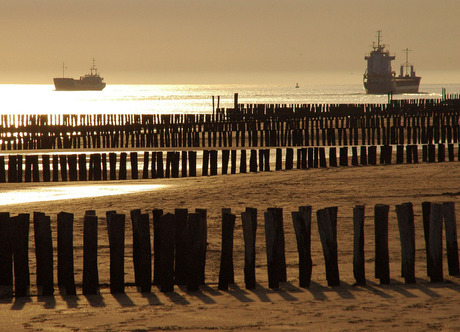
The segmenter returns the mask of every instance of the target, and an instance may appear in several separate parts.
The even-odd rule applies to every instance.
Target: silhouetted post
[[[65,290],[65,295],[76,295],[74,275],[73,241],[73,227],[74,215],[69,213],[62,212],[57,215],[57,233],[58,239],[57,243],[58,253],[58,284],[61,289]]]
[[[207,209],[195,209],[196,213],[200,216],[200,240],[199,263],[199,281],[201,285],[205,284],[205,268],[206,262],[207,240]]]
[[[125,240],[125,214],[110,213],[112,214],[107,215],[107,227],[109,240],[110,256],[110,290],[111,294],[124,293],[124,262]]]
[[[241,214],[243,230],[243,234],[245,249],[245,262],[244,267],[245,283],[246,289],[255,289],[256,285],[255,270],[255,255],[256,251],[255,244],[256,240],[257,222],[257,209],[253,208],[246,208],[246,211]]]
[[[79,181],[87,181],[87,169],[86,158],[86,154],[79,154],[78,157],[78,165],[79,173],[78,171],[79,177],[78,175]]]
[[[246,173],[247,171],[246,153],[246,150],[240,150],[240,173]]]
[[[352,148],[352,165],[354,166],[358,166],[359,162],[358,164],[358,157],[357,148],[358,147],[354,146]]]
[[[281,148],[277,148],[276,151],[276,168],[275,168],[278,172],[278,170],[282,170],[282,150]]]
[[[286,282],[287,280],[286,264],[285,251],[285,242],[284,229],[283,212],[283,208],[269,208],[266,210],[274,212],[276,224],[276,240],[275,244],[276,246],[275,251],[276,249],[277,260],[279,263],[277,272],[278,276],[278,280],[281,282]]]
[[[77,165],[77,155],[73,154],[72,154],[68,156],[69,174],[69,180],[72,181],[76,181],[78,180]]]
[[[143,167],[143,179],[148,179],[149,177],[149,152],[147,151],[144,152]]]
[[[210,152],[207,150],[203,150],[202,168],[202,176],[206,176],[208,175],[209,163],[209,158]]]
[[[48,155],[42,155],[42,159],[43,177],[43,181],[46,182],[50,182],[51,178],[50,165],[50,156]],[[4,182],[3,180],[2,182]]]
[[[337,219],[337,207],[331,207],[323,209],[317,211],[317,217],[318,227],[320,235],[326,267],[326,278],[329,286],[339,286],[340,282],[338,266],[337,239],[336,227]]]
[[[443,273],[442,250],[442,205],[433,203],[430,206],[430,210],[429,249],[430,271],[429,277],[431,282],[443,282]]]
[[[0,156],[0,183],[5,183],[6,181],[5,161],[5,157],[4,156]]]
[[[10,216],[8,212],[0,212],[0,277],[0,286],[13,286],[13,254],[12,250],[13,242],[13,225],[11,225]]]
[[[127,178],[127,154],[126,152],[122,152],[121,154],[120,152],[119,170],[119,179],[122,180],[126,180]]]
[[[369,146],[368,149],[368,164],[373,165],[375,166],[377,163],[377,147],[375,146]]]
[[[233,255],[233,235],[235,223],[235,215],[228,213],[223,212],[222,217],[222,235],[221,254],[221,258],[219,275],[218,290],[228,290],[228,284],[234,282]]]
[[[374,219],[375,241],[375,278],[380,279],[380,284],[389,284],[390,280],[389,260],[388,239],[388,219],[389,205],[376,204],[374,210]]]
[[[357,286],[358,285],[366,285],[365,272],[365,263],[364,240],[364,225],[365,205],[359,205],[354,207],[353,212],[354,238],[354,246],[353,267],[353,271]]]
[[[11,222],[10,224],[12,232],[12,237],[9,239],[15,239],[12,242],[12,247],[14,266],[14,288],[16,297],[23,297],[28,295],[30,283],[29,266],[29,249],[28,251],[29,236],[30,214],[20,214],[17,216],[10,218]]]
[[[299,212],[292,212],[292,216],[297,243],[297,247],[299,256],[299,286],[305,288],[309,287],[310,285],[312,269],[311,248],[311,218],[312,206],[304,206],[299,208]]]
[[[145,293],[151,291],[152,269],[151,250],[150,233],[149,216],[146,212],[145,214],[140,214],[135,217],[134,224],[134,228],[137,239],[137,244],[138,248],[137,253],[137,261],[138,271],[139,275],[137,279],[138,286],[141,292]]]
[[[114,152],[110,153],[109,152],[109,156],[110,180],[115,180],[117,179],[116,174],[116,160],[117,158],[116,153],[112,153]]]
[[[231,174],[236,174],[237,156],[237,151],[235,150],[231,150]]]
[[[348,166],[348,147],[341,147],[339,151],[340,151],[340,166]]]
[[[196,151],[189,151],[188,156],[189,154],[189,176],[191,177],[195,177],[196,175],[196,158],[197,154]]]
[[[361,146],[360,149],[360,164],[364,166],[366,166],[368,164],[367,159],[367,150],[366,146]]]
[[[200,239],[201,217],[198,213],[188,213],[187,232],[187,251],[189,257],[187,261],[187,291],[199,291],[200,280],[199,276],[200,272]]]
[[[230,152],[229,150],[222,150],[222,174],[227,174],[228,172],[228,167]]]
[[[131,178],[134,179],[138,179],[138,156],[137,152],[132,152],[130,153],[131,169]]]
[[[319,156],[320,166],[321,168],[325,168],[327,167],[326,160],[325,148],[324,147],[320,147],[322,148],[319,148]]]
[[[277,259],[276,250],[276,224],[275,213],[272,211],[268,211],[264,213],[265,227],[266,248],[267,260],[267,268],[269,284],[269,288],[273,289],[275,288],[279,288],[279,282],[277,270],[278,270],[279,262]]]
[[[458,253],[457,230],[456,225],[455,206],[455,202],[445,202],[442,206],[443,217],[445,224],[445,231],[447,250],[447,254],[449,275],[453,276],[455,275],[459,275],[459,258]]]
[[[139,241],[140,235],[139,233],[138,222],[141,211],[140,209],[135,209],[130,211],[131,222],[132,228],[132,239],[133,265],[134,269],[135,283],[138,288],[140,287],[140,283],[139,281],[140,277],[139,260]]]
[[[287,148],[286,151],[286,157],[285,166],[285,170],[292,170],[293,168],[293,149],[291,148]]]
[[[153,221],[153,241],[154,261],[153,284],[156,285],[160,285],[161,281],[160,279],[161,273],[161,246],[160,227],[161,217],[163,214],[163,209],[155,209],[152,211]]]
[[[402,164],[404,161],[404,145],[399,145],[397,146],[396,157],[396,163],[398,164]]]
[[[211,176],[213,176],[217,175],[218,157],[218,151],[216,150],[211,150],[210,153],[210,157],[211,165],[210,172]]]
[[[181,156],[181,173],[182,177],[187,177],[187,151],[182,151]]]
[[[86,213],[84,217],[83,242],[83,275],[82,290],[84,295],[97,294],[99,289],[98,265],[97,261],[98,245],[98,216]]]
[[[36,265],[38,294],[45,296],[49,296],[54,294],[53,269],[53,252],[51,230],[50,221],[50,217],[45,215],[44,213],[40,213],[34,212],[34,228],[35,248],[37,267]]]
[[[161,292],[174,292],[174,259],[175,237],[175,215],[170,213],[166,214],[161,216],[160,219],[160,225],[159,229],[160,233],[160,250],[161,254],[160,265],[160,278]]]
[[[60,167],[61,171],[61,180],[63,181],[67,181],[67,156],[65,155],[60,155],[59,158]]]
[[[250,152],[250,172],[257,172],[257,150],[251,149]]]
[[[415,274],[415,229],[412,203],[405,203],[400,205],[396,205],[396,211],[400,236],[401,248],[401,274],[405,279],[406,283],[416,283]]]
[[[185,285],[187,278],[187,258],[188,254],[187,249],[187,227],[188,209],[175,209],[175,270],[175,284],[180,285]]]
[[[57,155],[53,155],[52,163],[53,167],[53,181],[55,182],[59,181],[59,156]]]
[[[156,155],[156,177],[159,178],[164,178],[164,174],[163,157],[163,153],[161,152],[157,152]]]
[[[337,167],[337,154],[336,149],[335,147],[331,147],[330,149],[329,147],[329,166],[332,167]]]
[[[430,223],[431,203],[429,202],[422,202],[422,210],[424,235],[425,245],[425,250],[427,265],[427,275],[430,276],[431,274],[431,261],[429,256],[430,254],[429,243],[430,243],[429,239],[430,235]]]

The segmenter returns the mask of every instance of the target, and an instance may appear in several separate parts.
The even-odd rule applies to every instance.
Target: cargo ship
[[[413,65],[409,64],[408,59],[408,49],[405,50],[406,54],[406,62],[401,65],[399,77],[392,69],[391,61],[395,60],[395,56],[390,55],[389,51],[385,49],[385,45],[381,43],[381,31],[378,31],[377,40],[377,45],[373,43],[373,51],[364,57],[367,62],[367,68],[363,76],[363,84],[367,94],[391,94],[414,93],[418,93],[421,77],[416,75]]]
[[[106,85],[102,78],[99,74],[97,68],[96,69],[94,58],[92,65],[90,69],[90,73],[80,77],[79,79],[70,78],[66,78],[64,73],[65,69],[64,63],[63,66],[63,78],[53,78],[54,83],[56,91],[85,91],[89,90],[100,91],[104,89]]]

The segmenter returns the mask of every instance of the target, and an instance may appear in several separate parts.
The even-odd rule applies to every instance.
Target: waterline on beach
[[[129,185],[118,184],[116,185],[72,185],[45,187],[37,187],[25,189],[13,190],[0,193],[0,206],[28,203],[48,201],[66,200],[71,199],[118,195],[127,194],[145,191],[153,191],[165,187],[165,185]]]

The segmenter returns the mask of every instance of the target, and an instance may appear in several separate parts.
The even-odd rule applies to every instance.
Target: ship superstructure
[[[408,49],[406,49],[406,62],[401,67],[399,76],[392,70],[391,61],[395,60],[395,56],[390,55],[389,51],[385,49],[385,45],[381,43],[381,31],[378,31],[377,40],[377,44],[373,43],[373,51],[364,57],[367,62],[367,68],[363,76],[363,83],[366,93],[373,94],[406,93],[418,93],[421,77],[416,76],[413,65],[410,65],[408,61]],[[410,67],[410,72],[407,71]]]
[[[103,79],[99,74],[93,58],[92,66],[90,68],[90,73],[80,77],[79,79],[70,78],[66,78],[64,73],[65,67],[63,64],[63,78],[55,78],[53,79],[55,87],[57,91],[80,91],[91,90],[100,91],[105,88],[106,84]]]

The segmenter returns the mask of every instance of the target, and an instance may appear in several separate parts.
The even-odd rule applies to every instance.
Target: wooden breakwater
[[[115,211],[106,211],[105,219],[109,248],[109,276],[100,277],[98,257],[100,219],[92,209],[77,221],[72,213],[61,212],[57,215],[56,226],[52,225],[50,216],[36,211],[32,217],[28,214],[13,216],[6,212],[0,213],[0,283],[3,295],[14,296],[29,296],[31,283],[30,276],[29,238],[30,228],[33,226],[37,295],[54,295],[55,284],[59,286],[61,294],[77,295],[74,261],[74,224],[80,223],[84,231],[77,236],[83,237],[83,267],[81,290],[83,294],[97,294],[101,286],[99,280],[110,280],[110,293],[125,293],[126,226],[128,217]],[[170,213],[157,209],[144,213],[140,210],[132,210],[130,214],[132,234],[132,260],[135,286],[142,292],[151,292],[152,285],[157,285],[161,292],[173,292],[175,285],[186,285],[188,291],[198,291],[200,286],[206,284],[205,276],[207,251],[208,223],[207,209],[196,209],[194,213],[182,208]],[[283,212],[283,208],[269,208],[264,214],[262,232],[257,221],[257,209],[247,208],[241,215],[241,229],[244,247],[238,248],[237,253],[244,254],[244,280],[246,289],[254,289],[256,285],[256,233],[265,232],[266,266],[269,288],[278,288],[281,282],[287,281],[287,272]],[[319,236],[323,251],[328,286],[341,286],[338,259],[337,207],[329,207],[316,211],[318,233],[312,233],[312,206],[302,206],[291,214],[298,250],[298,278],[300,287],[310,287],[313,267],[311,249],[311,236]],[[444,278],[442,233],[445,226],[448,270],[449,275],[460,275],[454,202],[438,203],[423,202],[422,208],[426,258],[426,274],[432,282],[442,282]],[[401,275],[407,283],[415,283],[415,233],[413,205],[409,202],[395,206],[401,246]],[[375,243],[374,276],[383,284],[390,283],[388,235],[390,206],[378,204],[374,208],[374,229]],[[233,261],[236,215],[228,208],[222,210],[221,252],[218,286],[219,290],[227,290],[229,285],[235,283],[235,270]],[[366,285],[366,274],[364,244],[365,206],[355,206],[353,210],[353,243],[349,244],[353,254],[353,275],[358,285]],[[57,243],[57,255],[53,251],[53,243]],[[53,277],[57,269],[57,283]]]
[[[323,146],[420,144],[441,144],[458,143],[460,136],[460,98],[457,94],[448,98],[393,101],[387,104],[321,104],[271,105],[237,104],[231,109],[220,109],[214,114],[56,114],[52,115],[40,114],[0,114],[0,150],[120,148],[166,148],[189,147],[193,148]]]
[[[308,169],[332,167],[386,165],[395,164],[406,164],[460,161],[460,145],[447,144],[412,145],[401,145],[321,147],[285,148],[231,149],[169,151],[165,152],[161,151],[93,153],[53,154],[14,155],[0,156],[0,183],[37,182],[117,180],[140,179],[169,178],[222,175],[252,172],[261,172],[297,169]]]

